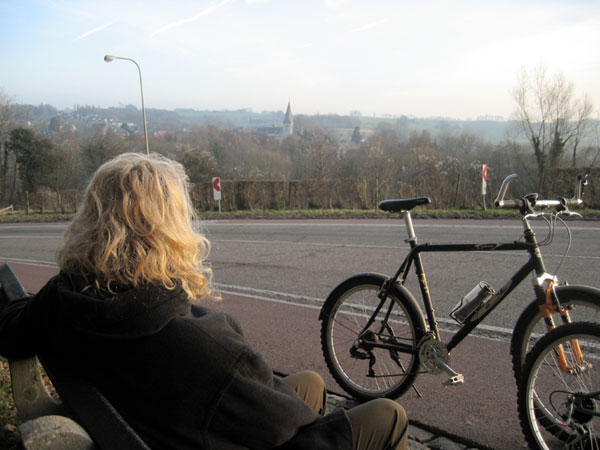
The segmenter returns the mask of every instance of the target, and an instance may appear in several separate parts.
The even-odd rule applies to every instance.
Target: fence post
[[[459,171],[457,178],[456,186],[455,191],[453,204],[453,208],[456,208],[458,192],[461,179],[461,174]]]

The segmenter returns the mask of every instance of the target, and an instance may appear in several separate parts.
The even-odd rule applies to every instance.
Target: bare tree
[[[593,123],[593,136],[592,145],[588,146],[587,148],[589,156],[588,157],[588,163],[589,167],[593,167],[600,159],[600,121],[596,119]]]
[[[373,195],[371,199],[372,205],[377,205],[378,202],[391,194],[392,187],[397,183],[395,175],[397,171],[398,164],[397,162],[404,148],[397,134],[391,131],[379,129],[368,137],[365,142],[361,147],[358,163],[364,171],[362,175],[369,180],[373,190]]]
[[[339,158],[339,145],[336,138],[330,131],[322,129],[317,128],[309,130],[305,130],[302,135],[300,144],[301,148],[301,152],[298,162],[302,168],[301,177],[306,178],[325,179],[331,176],[334,169]]]
[[[6,180],[8,169],[8,153],[5,146],[5,141],[7,140],[9,131],[13,121],[14,111],[12,100],[1,87],[0,90],[0,199],[3,199],[4,195]]]
[[[82,168],[85,176],[91,175],[100,165],[116,156],[129,150],[125,142],[111,131],[97,133],[83,141],[80,148]]]
[[[217,175],[217,162],[214,156],[210,152],[203,150],[193,149],[187,151],[184,155],[181,161],[191,182],[195,183],[199,182],[208,181],[213,177]]]
[[[48,166],[49,176],[49,182],[48,186],[60,196],[60,191],[66,189],[71,189],[84,186],[88,181],[81,166],[81,147],[82,143],[80,134],[74,127],[62,126],[49,133],[49,137],[54,144],[52,163]]]
[[[520,121],[522,130],[532,146],[539,171],[539,185],[540,191],[547,169],[558,166],[566,152],[570,149],[572,153],[572,163],[574,167],[577,162],[577,150],[586,129],[593,107],[587,96],[580,98],[575,98],[574,84],[566,80],[561,73],[549,76],[544,66],[539,65],[531,78],[527,72],[523,70],[514,90],[514,99],[517,107],[516,115]]]
[[[8,128],[12,121],[13,115],[13,104],[12,100],[6,93],[4,89],[0,88],[0,141],[4,141],[8,134]]]

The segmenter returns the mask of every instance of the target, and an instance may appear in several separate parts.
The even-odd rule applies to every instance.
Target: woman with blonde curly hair
[[[208,295],[210,291],[208,280],[212,271],[203,267],[203,262],[208,255],[210,247],[208,240],[196,230],[194,223],[194,211],[189,197],[185,172],[181,165],[158,155],[146,156],[135,153],[126,153],[104,164],[94,175],[85,194],[83,204],[66,233],[64,245],[57,256],[60,269],[67,272],[81,271],[94,274],[107,283],[121,283],[136,287],[146,282],[157,282],[172,290],[177,282],[191,298],[196,299]]]
[[[210,248],[208,240],[198,231],[183,166],[162,156],[127,153],[110,160],[97,170],[87,188],[82,205],[67,230],[58,258],[60,272],[34,296],[12,302],[0,316],[0,355],[22,359],[38,353],[93,383],[151,449],[367,449],[405,449],[407,445],[407,420],[403,409],[392,400],[378,399],[345,412],[342,408],[325,415],[326,393],[322,378],[311,370],[280,379],[246,341],[236,320],[229,315],[200,306],[200,300],[211,295],[211,270],[204,264]]]

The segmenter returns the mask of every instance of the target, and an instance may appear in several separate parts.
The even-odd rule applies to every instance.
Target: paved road
[[[344,221],[338,220],[327,222],[239,222],[207,223],[207,231],[214,245],[211,260],[215,273],[215,280],[231,288],[237,286],[324,299],[335,285],[351,275],[362,272],[378,272],[389,274],[395,272],[408,247],[404,240],[406,236],[402,221]],[[424,262],[438,317],[446,319],[458,300],[482,279],[499,288],[526,258],[525,254],[512,252],[424,254]],[[522,230],[518,221],[489,222],[485,221],[428,220],[414,222],[420,242],[494,242],[519,240]],[[597,284],[600,265],[600,223],[571,222],[572,243],[571,248],[558,273],[561,280],[566,280],[573,284]],[[526,281],[487,320],[485,324],[512,329],[518,313],[532,297],[531,285]],[[548,272],[555,271],[568,246],[567,233],[557,226],[553,242],[543,249]],[[419,291],[414,278],[408,280],[408,287],[416,295]],[[546,229],[544,225],[536,230],[540,241],[546,237]]]
[[[249,221],[206,222],[206,230],[213,243],[211,260],[215,273],[215,280],[224,292],[224,301],[213,306],[231,312],[240,319],[251,342],[278,371],[287,372],[311,367],[326,375],[318,338],[318,305],[337,282],[360,271],[391,272],[397,267],[399,255],[405,253],[401,223],[389,221],[325,221],[303,222]],[[419,400],[412,390],[400,399],[412,419],[496,449],[515,449],[524,445],[516,415],[516,394],[508,357],[508,343],[471,336],[452,353],[452,365],[466,376],[466,385],[450,388],[441,387],[442,376],[423,375],[416,384],[423,395]],[[524,258],[514,253],[472,254],[451,255],[450,261],[428,254],[425,262],[434,296],[443,294],[436,302],[439,317],[445,317],[459,297],[482,278],[498,286]],[[27,280],[27,288],[35,292],[55,269],[53,265],[54,255],[64,231],[64,225],[0,226],[0,260],[11,260],[19,275]],[[519,222],[435,221],[416,222],[421,241],[465,242],[471,240],[490,242],[519,239]],[[573,243],[559,276],[572,282],[598,284],[600,223],[576,222],[572,228]],[[531,299],[530,286],[525,286],[521,294],[510,300],[485,323],[509,329],[514,324],[519,310],[519,300]],[[554,270],[567,246],[566,233],[558,229],[553,244],[544,249],[548,270]],[[545,234],[541,227],[538,233],[541,240]],[[328,385],[333,386],[333,381],[328,377]]]

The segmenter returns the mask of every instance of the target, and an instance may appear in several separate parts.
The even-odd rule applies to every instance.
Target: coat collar
[[[102,284],[96,283],[94,278],[87,276],[66,274],[61,272],[57,278],[57,292],[62,312],[72,326],[87,335],[120,339],[142,337],[157,333],[173,319],[188,313],[191,304],[183,290],[179,288],[169,290],[157,284],[148,284],[137,287],[114,285],[110,290],[93,287]]]

